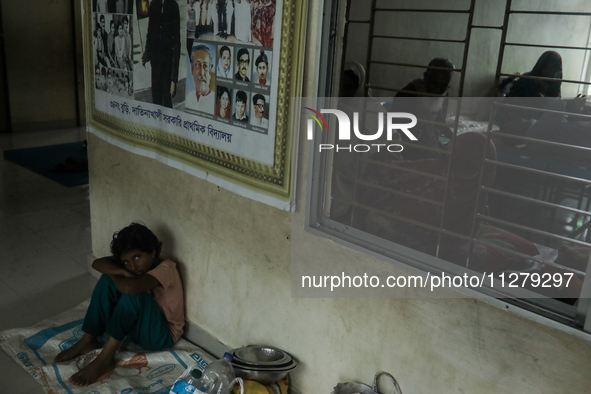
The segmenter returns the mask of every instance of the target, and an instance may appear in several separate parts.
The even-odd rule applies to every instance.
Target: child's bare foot
[[[87,386],[97,381],[102,376],[111,371],[115,368],[116,364],[114,356],[120,345],[122,342],[111,337],[99,355],[88,365],[77,373],[70,377],[69,381],[77,386]]]
[[[77,386],[87,386],[97,381],[100,377],[109,372],[113,370],[116,366],[115,359],[108,357],[101,357],[101,353],[99,356],[84,368],[77,373],[70,377],[69,381],[73,384]]]
[[[83,337],[77,342],[69,348],[59,353],[54,359],[54,363],[56,363],[68,361],[78,356],[89,352],[98,348],[99,346],[98,340],[95,336],[85,333]]]

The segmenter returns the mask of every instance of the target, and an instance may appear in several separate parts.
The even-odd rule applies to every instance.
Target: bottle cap
[[[231,353],[227,352],[225,352],[223,357],[226,358],[230,359],[228,360],[233,360],[233,355]]]
[[[196,379],[200,379],[202,375],[202,372],[198,369],[193,369],[190,374],[192,374],[190,375]]]

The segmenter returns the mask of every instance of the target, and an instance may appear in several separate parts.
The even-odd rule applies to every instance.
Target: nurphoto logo
[[[413,128],[417,124],[417,120],[416,116],[410,113],[402,112],[380,112],[365,116],[378,116],[378,130],[373,134],[363,134],[359,129],[359,112],[353,112],[353,131],[354,135],[358,140],[365,141],[374,141],[383,140],[382,136],[384,132],[384,119],[386,119],[386,141],[393,141],[394,130],[400,130],[412,141],[418,141],[409,129]],[[351,141],[351,122],[348,114],[340,110],[334,109],[320,109],[320,112],[308,107],[304,107],[311,118],[307,119],[307,139],[312,141],[314,134],[314,120],[318,125],[321,131],[328,131],[327,123],[322,114],[332,114],[337,117],[338,125],[338,141]],[[339,145],[323,143],[319,145],[319,151],[330,150],[356,152],[368,152],[373,149],[380,153],[381,147],[390,152],[402,152],[403,146],[399,144],[388,144],[384,143]],[[406,119],[410,121],[406,123],[396,123],[401,119]]]

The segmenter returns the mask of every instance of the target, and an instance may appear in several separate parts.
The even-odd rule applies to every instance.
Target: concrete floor
[[[87,269],[87,257],[91,252],[91,243],[88,186],[68,188],[5,160],[0,156],[0,331],[11,328],[26,327],[71,308],[89,298],[96,282]],[[0,150],[4,150],[80,141],[86,139],[85,128],[62,130],[0,134]],[[0,393],[23,394],[40,394],[44,392],[40,384],[4,352],[0,350]]]

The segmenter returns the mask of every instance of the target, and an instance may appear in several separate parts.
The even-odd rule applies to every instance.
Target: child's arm
[[[131,278],[136,276],[132,272],[126,269],[122,266],[114,262],[111,257],[104,257],[95,260],[92,264],[92,268],[93,268],[99,272],[105,274],[112,276],[113,275],[120,275],[125,276]]]
[[[160,283],[153,275],[145,274],[137,275],[114,262],[110,257],[105,257],[97,259],[93,262],[92,267],[101,273],[109,275],[113,281],[117,289],[122,293],[128,295],[136,295],[148,291],[160,285]]]
[[[128,295],[137,295],[152,289],[158,286],[160,286],[160,282],[153,276],[149,274],[143,274],[133,277],[128,277],[120,275],[110,275],[117,289],[122,293]]]

